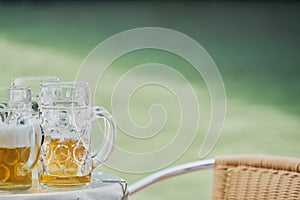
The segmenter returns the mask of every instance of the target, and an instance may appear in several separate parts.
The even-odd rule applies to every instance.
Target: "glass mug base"
[[[91,174],[90,174],[83,176],[60,176],[48,175],[44,175],[40,174],[39,177],[39,184],[43,187],[47,187],[45,188],[52,187],[62,187],[60,186],[67,187],[84,187],[89,185],[91,181]]]
[[[26,185],[22,184],[19,185],[14,183],[9,184],[9,183],[2,184],[4,183],[0,183],[0,190],[29,190],[27,189],[31,188],[32,185],[30,184]]]

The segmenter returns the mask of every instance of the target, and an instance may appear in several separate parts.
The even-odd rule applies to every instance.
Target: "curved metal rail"
[[[166,179],[179,175],[195,171],[197,171],[212,168],[214,164],[215,160],[216,159],[210,158],[212,159],[206,159],[187,163],[172,167],[159,171],[144,178],[132,184],[128,187],[129,193],[131,195],[153,184],[162,180]]]

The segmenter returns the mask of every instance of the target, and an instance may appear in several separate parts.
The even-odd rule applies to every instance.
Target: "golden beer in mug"
[[[88,149],[83,144],[80,140],[70,139],[67,138],[62,140],[57,138],[53,138],[46,136],[44,140],[44,144],[46,151],[46,155],[44,159],[47,168],[48,174],[44,175],[45,174],[39,174],[39,180],[44,183],[48,183],[54,186],[58,179],[59,181],[59,185],[69,184],[76,185],[81,185],[91,181],[91,177],[90,173],[84,174],[80,174],[79,170],[81,170],[84,163],[85,159],[88,155]],[[90,171],[89,168],[85,170]],[[86,166],[88,168],[90,167]]]
[[[0,89],[0,95],[1,99],[0,106],[0,190],[23,189],[27,189],[31,187],[32,183],[32,174],[31,170],[37,161],[39,153],[41,141],[41,133],[40,133],[38,121],[31,116],[31,109],[30,92],[28,88],[13,87],[6,89]],[[34,140],[34,143],[30,142]]]
[[[31,186],[32,179],[31,178],[32,174],[30,172],[25,175],[19,174],[18,171],[18,167],[19,167],[28,161],[30,149],[30,147],[22,147],[8,148],[4,148],[0,147],[0,179],[1,183],[0,188],[3,189],[9,189],[17,187],[21,187],[26,188]]]
[[[113,118],[104,108],[90,106],[90,90],[89,85],[85,82],[42,82],[40,94],[40,114],[39,116],[42,129],[44,133],[44,141],[41,150],[41,154],[38,165],[39,176],[39,182],[43,187],[60,186],[84,186],[89,185],[91,178],[91,173],[94,168],[106,161],[112,152],[115,141],[115,124]],[[92,122],[99,118],[104,119],[105,125],[105,134],[104,141],[100,149],[96,152],[92,154],[90,149],[92,130]]]

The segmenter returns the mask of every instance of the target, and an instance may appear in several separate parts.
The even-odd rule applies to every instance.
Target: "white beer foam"
[[[32,128],[31,126],[27,126],[21,125],[20,126],[14,125],[0,124],[0,149],[1,147],[8,148],[19,147],[30,146],[31,144],[31,134]]]

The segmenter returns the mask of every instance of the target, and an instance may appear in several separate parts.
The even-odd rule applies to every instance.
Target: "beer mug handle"
[[[104,119],[105,133],[104,138],[99,150],[92,154],[93,165],[93,169],[102,164],[107,160],[112,153],[114,149],[116,137],[116,125],[112,116],[105,108],[101,107],[93,107],[93,108],[92,112],[95,117],[95,119]]]
[[[31,128],[31,143],[29,156],[28,161],[24,164],[19,166],[18,169],[18,174],[24,176],[32,170],[37,162],[38,158],[39,158],[40,150],[42,142],[42,135],[40,126],[38,120],[34,117],[28,117],[23,119],[27,125],[28,124]]]

